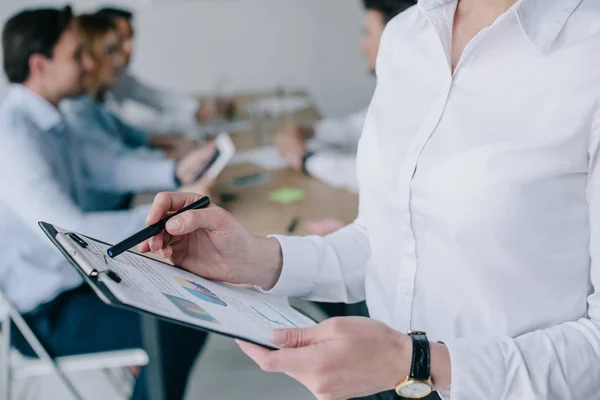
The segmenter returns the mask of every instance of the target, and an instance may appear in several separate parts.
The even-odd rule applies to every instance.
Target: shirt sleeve
[[[90,146],[83,146],[84,150],[85,178],[85,186],[95,189],[119,193],[172,190],[177,188],[175,180],[176,168],[176,161],[160,157],[152,157],[135,150],[118,153],[113,153],[109,150],[98,149]]]
[[[357,193],[358,191],[356,155],[325,151],[323,152],[318,152],[307,160],[306,169],[310,175],[334,187],[342,187],[352,192]]]
[[[194,125],[196,121],[195,115],[200,105],[200,100],[191,95],[173,92],[152,87],[140,81],[130,74],[125,74],[113,94],[121,104],[126,100],[131,100],[139,103],[155,111],[158,115],[151,117],[144,118],[144,120],[136,121],[136,125],[151,132],[167,133],[184,129]]]
[[[451,400],[473,400],[497,398],[562,400],[567,399],[590,399],[598,397],[598,380],[600,376],[600,171],[600,154],[597,147],[600,136],[600,112],[597,112],[591,143],[587,195],[589,210],[590,241],[589,248],[591,258],[587,317],[545,329],[527,333],[515,338],[503,337],[493,340],[456,339],[445,341],[451,356],[452,371]]]
[[[325,119],[318,122],[315,126],[315,139],[321,143],[356,150],[360,138],[362,134],[367,114],[367,109],[351,115],[345,118],[335,119]]]
[[[352,224],[326,237],[311,236],[305,237],[296,237],[274,236],[281,244],[283,256],[283,269],[279,280],[275,287],[267,292],[278,295],[302,298],[313,301],[356,303],[365,299],[364,279],[367,262],[370,256],[370,249],[366,230],[358,219]]]
[[[35,232],[44,237],[43,233],[37,226],[38,221],[45,221],[92,236],[105,241],[112,242],[145,227],[145,219],[150,206],[142,206],[129,211],[85,213],[79,208],[57,179],[52,169],[43,156],[40,148],[41,144],[34,137],[24,134],[3,135],[0,139],[0,179],[4,184],[0,195],[3,201],[14,213],[22,221]]]

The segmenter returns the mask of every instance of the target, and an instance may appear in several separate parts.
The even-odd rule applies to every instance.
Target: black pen
[[[187,211],[200,209],[208,207],[210,204],[210,199],[207,197],[203,197],[197,201],[165,218],[133,235],[119,243],[108,249],[107,253],[110,258],[114,258],[126,251],[138,245],[148,239],[160,233],[164,230],[168,220],[178,215]]]
[[[294,217],[291,221],[287,228],[287,233],[290,234],[294,233],[297,227],[299,222],[299,218],[298,217]]]

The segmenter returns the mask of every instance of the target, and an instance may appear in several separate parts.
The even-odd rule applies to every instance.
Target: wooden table
[[[232,189],[229,184],[232,178],[263,171],[260,167],[250,164],[245,164],[226,168],[218,179],[215,192],[235,194],[236,200],[219,204],[231,212],[242,224],[254,234],[258,235],[279,234],[287,234],[287,229],[292,219],[299,218],[300,222],[294,234],[304,235],[309,233],[304,228],[302,223],[310,219],[329,217],[334,217],[348,223],[352,222],[356,217],[358,206],[358,197],[344,189],[333,188],[315,179],[306,176],[291,169],[270,172],[271,177],[270,181],[264,184],[240,189]],[[306,198],[290,205],[277,204],[270,201],[269,194],[272,190],[283,187],[296,188],[305,191]]]

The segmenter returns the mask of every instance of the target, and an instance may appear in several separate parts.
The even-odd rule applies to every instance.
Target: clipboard
[[[269,333],[276,328],[312,327],[316,322],[293,308],[286,298],[262,293],[253,289],[207,280],[182,269],[146,256],[128,251],[113,260],[106,255],[106,250],[111,244],[43,222],[39,222],[40,227],[50,240],[105,304],[143,314],[148,314],[166,321],[244,341],[274,350],[279,349],[269,341]]]

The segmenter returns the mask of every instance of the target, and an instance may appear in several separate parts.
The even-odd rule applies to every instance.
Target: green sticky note
[[[269,197],[272,202],[283,204],[291,204],[303,200],[306,196],[304,191],[299,189],[293,188],[288,188],[284,187],[284,188],[277,189],[270,192]]]

